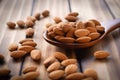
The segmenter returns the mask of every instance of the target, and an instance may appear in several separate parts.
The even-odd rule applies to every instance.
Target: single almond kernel
[[[36,20],[36,18],[32,16],[28,16],[27,19],[28,20],[32,21],[34,24]]]
[[[23,20],[19,20],[18,19],[17,24],[19,27],[20,28],[24,28],[25,26],[25,22]]]
[[[70,22],[75,22],[77,19],[77,17],[71,16],[66,16],[65,19]]]
[[[34,72],[38,69],[37,68],[36,66],[30,66],[25,68],[24,68],[22,72],[25,74],[29,72]]]
[[[9,21],[8,23],[7,21],[7,25],[9,29],[15,29],[16,25],[14,22]]]
[[[91,38],[91,40],[95,40],[99,38],[101,34],[97,32],[92,32],[94,33],[91,33],[87,36]]]
[[[32,50],[30,54],[31,58],[36,61],[40,60],[41,58],[41,51],[39,50]]]
[[[7,76],[9,75],[11,71],[9,70],[11,69],[5,68],[0,68],[0,77]]]
[[[28,21],[25,21],[25,23],[27,27],[27,28],[32,27],[33,27],[34,23],[30,20],[26,20]]]
[[[61,18],[59,17],[55,17],[54,19],[55,23],[59,23],[62,22]]]
[[[18,42],[21,44],[28,41],[33,41],[33,39],[29,38],[25,39],[24,39]]]
[[[42,15],[38,12],[39,13],[35,13],[34,16],[36,19],[36,20],[40,20],[40,15]]]
[[[21,46],[17,48],[19,49],[17,50],[21,50],[26,52],[29,53],[35,48],[31,46]]]
[[[13,43],[9,45],[8,48],[9,51],[13,51],[17,50],[18,46],[16,43]]]
[[[37,45],[37,43],[32,41],[27,41],[25,42],[24,42],[20,45],[25,46],[29,46],[36,47]]]
[[[48,10],[44,10],[42,13],[43,17],[45,17],[49,16],[49,12],[50,13]]]
[[[81,37],[89,35],[90,31],[86,29],[77,29],[74,34],[75,34],[76,37]]]
[[[21,50],[17,50],[17,51],[10,52],[10,56],[14,58],[19,58],[23,57],[26,53],[26,52]]]
[[[77,12],[72,12],[68,14],[68,16],[72,16],[76,17],[80,14]]]
[[[3,61],[4,59],[4,57],[1,53],[0,55],[0,61]]]
[[[25,34],[26,32],[26,37],[33,37],[34,33],[34,29],[30,28],[26,29],[26,30]]]
[[[54,55],[54,57],[58,59],[60,61],[62,61],[68,59],[68,58],[64,53],[60,52],[55,52]]]
[[[76,39],[76,42],[80,43],[84,43],[92,41],[91,40],[91,38],[86,36],[82,36],[84,37],[80,37]]]
[[[63,60],[61,63],[61,65],[65,66],[65,67],[71,64],[76,64],[77,62],[77,60],[75,59],[65,59],[67,60]]]

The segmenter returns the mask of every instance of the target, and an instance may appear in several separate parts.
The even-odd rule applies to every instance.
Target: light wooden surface
[[[11,76],[19,75],[23,75],[22,74],[21,72],[24,67],[26,67],[30,65],[36,65],[38,66],[38,70],[40,73],[39,80],[49,80],[47,73],[44,67],[43,62],[48,56],[52,54],[56,51],[60,51],[66,53],[69,58],[77,58],[78,60],[80,71],[84,71],[84,69],[88,68],[92,68],[96,70],[98,74],[99,78],[99,80],[120,80],[120,49],[119,51],[120,43],[120,29],[118,29],[109,34],[109,35],[99,43],[94,46],[90,47],[91,48],[80,49],[77,51],[66,51],[63,49],[54,46],[49,44],[43,39],[42,34],[44,30],[45,32],[45,24],[48,22],[53,22],[53,17],[58,16],[60,16],[63,20],[67,13],[76,11],[79,12],[79,19],[84,21],[92,18],[97,19],[102,22],[112,20],[118,18],[120,18],[120,0],[0,0],[0,53],[2,53],[5,57],[5,63],[4,65],[0,65],[0,67],[9,67],[11,70]],[[26,56],[23,60],[17,61],[15,61],[10,57],[9,52],[7,48],[9,44],[14,42],[17,43],[21,40],[26,38],[25,37],[25,29],[21,29],[11,30],[7,28],[6,23],[8,21],[13,21],[15,22],[20,19],[25,20],[27,16],[32,15],[37,12],[41,12],[47,9],[50,11],[50,16],[39,21],[37,21],[34,27],[35,31],[35,34],[33,38],[37,44],[37,48],[41,50],[42,54],[42,57],[41,62],[37,63],[32,60],[29,56]],[[110,53],[110,57],[106,60],[95,60],[93,56],[93,52],[99,50],[105,50],[109,52]],[[82,55],[82,54],[86,54],[87,55]]]

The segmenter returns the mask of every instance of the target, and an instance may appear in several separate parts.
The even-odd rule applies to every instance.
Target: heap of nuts
[[[104,29],[105,31],[104,27],[101,26],[100,22],[94,19],[92,19],[88,21],[85,22],[79,21],[76,22],[78,14],[79,13],[74,12],[69,14],[68,13],[67,17],[64,18],[68,21],[70,22],[61,22],[63,21],[59,18],[61,17],[56,17],[54,18],[55,24],[50,23],[46,24],[47,29],[47,33],[48,37],[57,41],[65,43],[84,43],[96,40],[97,39],[105,32]]]
[[[49,15],[49,11],[48,10],[44,10],[40,15],[40,13],[36,13],[32,16],[28,16],[26,19],[26,21],[20,20],[19,20],[16,22],[17,23],[11,21],[7,22],[7,24],[8,28],[13,29],[17,28],[16,27],[16,24],[17,24],[19,28],[23,29],[24,28],[28,28],[26,31],[26,36],[27,38],[30,37],[28,38],[33,37],[34,32],[33,27],[35,24],[36,20],[40,20],[41,17],[40,17],[42,13],[43,18],[44,17],[50,16]]]
[[[23,40],[22,39],[19,43],[22,45],[18,46],[18,45],[14,43],[9,45],[8,49],[10,52],[10,56],[16,59],[19,58],[21,58],[25,56],[25,55],[30,53],[31,58],[36,61],[40,60],[41,58],[41,51],[34,48],[37,46],[37,43],[33,41],[35,40],[28,38]]]
[[[68,80],[88,80],[88,79],[92,80],[96,80],[98,78],[97,76],[97,72],[94,70],[90,68],[86,69],[84,72],[84,73],[79,72],[79,69],[77,65],[77,60],[75,59],[67,59],[69,58],[65,55],[64,54],[64,53],[59,52],[55,52],[52,56],[48,57],[44,62],[45,63],[43,63],[46,68],[50,79],[55,80],[61,79]]]
[[[14,76],[9,80],[36,80],[39,76],[40,74],[37,70],[36,72],[37,68],[37,67],[33,65],[30,66],[25,68],[24,68],[22,72],[23,72],[23,75],[19,76]]]

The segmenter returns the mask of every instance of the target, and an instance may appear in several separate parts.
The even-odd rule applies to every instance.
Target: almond
[[[34,23],[36,20],[36,18],[32,16],[28,16],[27,19],[28,20],[32,21]]]
[[[25,22],[23,20],[19,20],[18,19],[17,24],[19,27],[20,28],[24,28],[25,26]]]
[[[76,28],[76,22],[68,22],[68,24],[72,26],[74,28]]]
[[[62,40],[60,39],[63,38],[65,37],[63,36],[55,36],[54,38],[58,41]]]
[[[86,36],[91,32],[89,30],[85,29],[77,29],[74,34],[75,34],[76,37],[81,37]]]
[[[42,13],[43,17],[45,17],[49,16],[50,12],[48,10],[44,10]]]
[[[95,27],[95,23],[92,21],[88,21],[84,23],[85,25],[85,27]]]
[[[76,42],[80,43],[84,43],[92,41],[91,40],[91,38],[86,36],[82,37],[80,37],[76,39]]]
[[[67,78],[64,79],[69,80],[80,80],[84,78],[85,77],[84,74],[80,73],[73,73],[71,74],[65,77]]]
[[[75,28],[71,28],[66,34],[66,37],[72,37],[73,39],[74,36]]]
[[[74,43],[75,39],[70,37],[61,37],[59,40],[60,42],[65,43]]]
[[[67,33],[72,27],[72,26],[68,24],[65,24],[62,26],[63,32]]]
[[[43,63],[45,66],[46,67],[47,67],[53,63],[54,61],[55,63],[55,59],[56,60],[54,56],[51,56],[47,58]]]
[[[64,33],[61,28],[55,27],[54,26],[53,31],[54,33],[58,35],[63,36],[64,34]]]
[[[66,66],[65,70],[65,74],[68,75],[74,73],[78,71],[78,66],[75,64],[71,64],[67,66]]]
[[[53,23],[46,23],[46,28],[49,28],[52,24]]]
[[[23,57],[26,53],[26,51],[18,50],[16,51],[14,51],[10,53],[10,56],[14,58],[19,58]]]
[[[62,22],[61,18],[59,17],[55,17],[54,19],[55,23],[59,23]]]
[[[65,59],[67,60],[63,60],[61,63],[61,65],[66,66],[70,65],[71,64],[76,64],[77,62],[77,60],[75,59]]]
[[[85,26],[83,22],[80,21],[76,23],[76,28],[79,29],[85,29]]]
[[[13,43],[9,45],[8,48],[9,51],[13,51],[17,50],[18,46],[16,43]]]
[[[77,20],[77,17],[71,16],[66,16],[65,18],[67,21],[74,22]]]
[[[97,32],[93,32],[95,33],[91,33],[87,36],[91,38],[91,40],[94,40],[99,38],[101,34]]]
[[[23,75],[22,75],[24,80],[33,80],[38,78],[40,74],[39,72],[30,72],[28,73],[27,73]]]
[[[36,19],[36,20],[40,20],[40,15],[42,15],[38,12],[39,13],[35,13],[34,16]]]
[[[32,50],[30,54],[31,58],[34,60],[40,60],[41,58],[41,51],[39,50]]]
[[[1,62],[4,58],[4,57],[1,53],[0,55],[0,60]]]
[[[7,24],[8,28],[13,29],[15,29],[16,25],[14,22],[9,21],[8,23],[7,21]]]
[[[94,57],[97,59],[104,59],[108,57],[109,55],[109,53],[105,51],[97,51],[95,52],[94,53]]]
[[[76,17],[80,14],[77,12],[72,12],[68,14],[68,16],[72,16]]]
[[[26,30],[25,34],[26,32],[26,37],[33,37],[34,33],[34,29],[30,28],[26,29]]]
[[[28,41],[33,41],[33,39],[29,38],[25,39],[24,39],[18,42],[21,44]]]
[[[25,23],[27,27],[27,28],[32,27],[33,27],[34,23],[30,20],[26,20],[28,21],[25,21]]]
[[[5,68],[0,68],[0,77],[7,76],[9,75],[11,71],[9,70],[11,69]]]
[[[9,80],[24,80],[22,76],[14,76]]]
[[[37,70],[37,67],[35,66],[30,66],[25,68],[24,68],[22,72],[25,74],[29,72],[33,72]]]
[[[20,50],[24,51],[28,53],[29,53],[35,48],[31,46],[21,46],[17,49]]]
[[[87,27],[86,29],[90,31],[90,33],[97,32],[97,29],[94,27]]]
[[[48,72],[51,72],[59,69],[60,67],[60,62],[55,62],[51,64],[47,69]]]
[[[90,68],[86,69],[85,68],[84,75],[87,77],[91,77],[96,80],[98,79],[98,76],[96,71]]]
[[[56,58],[61,61],[68,59],[68,58],[64,53],[60,52],[55,52],[54,54],[55,58]]]
[[[47,33],[50,38],[53,38],[57,35],[52,31]]]
[[[97,31],[101,33],[104,33],[105,32],[105,28],[101,26],[96,26]]]
[[[27,41],[25,42],[24,42],[20,45],[25,46],[29,46],[36,47],[37,45],[38,44],[32,41]]]
[[[86,77],[88,78],[81,79],[84,80],[95,80],[91,77]]]
[[[49,74],[49,78],[53,80],[57,80],[63,77],[64,75],[64,71],[62,70],[56,70],[50,73]]]
[[[97,26],[101,26],[100,22],[94,19],[89,20],[92,21],[93,21],[96,27]]]

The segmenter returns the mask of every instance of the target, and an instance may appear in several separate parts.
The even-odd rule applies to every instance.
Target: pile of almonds
[[[19,76],[14,76],[9,80],[36,80],[40,74],[37,70],[36,72],[37,68],[37,67],[33,65],[25,68],[24,68],[22,72],[23,72],[23,75]]]
[[[30,53],[31,58],[36,61],[40,60],[41,58],[41,54],[40,50],[35,49],[35,48],[37,45],[36,41],[35,43],[33,39],[28,38],[20,41],[19,40],[20,45],[18,47],[18,45],[14,43],[9,45],[8,49],[10,52],[10,56],[16,59],[19,58],[21,58],[25,56],[25,55]]]
[[[50,79],[55,80],[61,79],[68,80],[88,80],[90,77],[90,80],[96,80],[98,78],[97,75],[96,71],[90,68],[86,69],[83,73],[79,72],[79,69],[77,65],[77,60],[75,59],[68,59],[68,57],[63,53],[59,52],[55,52],[52,56],[48,57],[44,62],[45,63],[43,63],[46,68]]]
[[[46,24],[47,29],[47,33],[48,37],[49,37],[54,40],[56,40],[60,42],[67,43],[84,43],[96,40],[97,39],[105,32],[104,29],[105,31],[104,27],[101,26],[100,22],[94,19],[89,20],[85,22],[80,21],[76,21],[77,19],[78,14],[77,12],[73,12],[69,14],[68,13],[67,17],[64,18],[69,22],[61,22],[63,21],[59,18],[61,17],[56,17],[54,18],[55,24],[54,23],[50,23]]]

